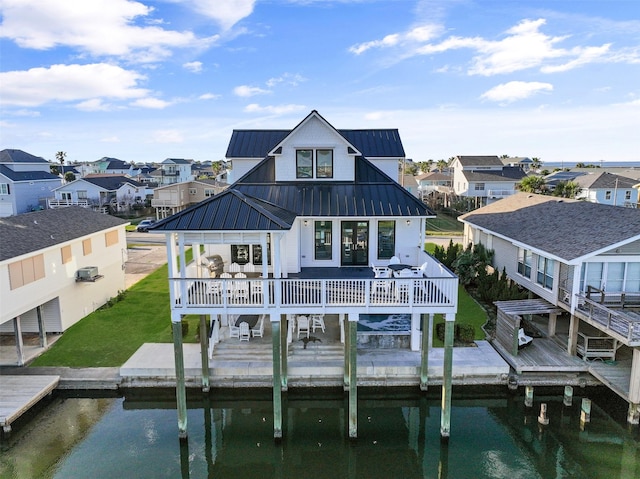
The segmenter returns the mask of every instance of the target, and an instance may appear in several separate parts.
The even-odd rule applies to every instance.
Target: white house
[[[637,423],[640,417],[640,210],[525,193],[519,193],[462,216],[465,243],[481,244],[495,252],[494,267],[505,271],[510,278],[549,304],[571,315],[562,330],[554,317],[550,320],[546,334],[564,345],[568,353],[590,361],[594,359],[618,361],[615,368],[601,369],[602,361],[595,361],[588,371],[629,402],[629,421]]]
[[[124,263],[126,259],[125,221],[78,207],[51,209],[0,219],[0,305],[0,334],[14,333],[17,339],[17,363],[22,365],[22,333],[40,333],[41,342],[46,342],[46,333],[61,333],[125,289]]]
[[[511,195],[516,192],[516,185],[527,175],[519,165],[513,166],[504,164],[498,156],[456,156],[450,164],[450,168],[453,172],[452,179],[453,192],[458,196],[473,199],[476,206],[482,206],[497,200]]]
[[[46,199],[51,196],[51,192],[62,184],[62,178],[50,173],[50,163],[43,158],[32,155],[21,150],[11,149],[0,150],[0,217],[6,217],[44,208],[46,204]]]
[[[55,197],[49,200],[49,207],[53,208],[74,205],[86,207],[91,207],[95,209],[108,207],[115,211],[129,208],[131,205],[143,203],[146,197],[152,190],[145,185],[125,176],[114,175],[95,176],[91,175],[73,181],[59,187],[54,190]]]
[[[575,199],[584,199],[588,201],[603,204],[636,208],[638,204],[638,189],[634,187],[638,181],[631,178],[626,177],[606,172],[587,173],[576,177],[573,181],[577,183],[582,189]]]
[[[287,383],[287,354],[295,330],[298,337],[311,316],[339,333],[332,339],[344,353],[344,381],[349,385],[350,437],[357,435],[357,348],[363,347],[357,325],[369,314],[408,314],[408,348],[428,356],[430,334],[422,335],[421,330],[431,331],[433,315],[440,312],[446,319],[441,435],[448,436],[451,386],[451,355],[458,286],[457,277],[424,251],[426,219],[435,215],[395,180],[404,151],[397,130],[337,130],[315,110],[291,130],[234,130],[226,154],[239,178],[227,190],[157,223],[149,232],[166,234],[176,368],[181,369],[180,321],[184,315],[194,314],[209,318],[213,329],[212,341],[236,341],[231,338],[244,315],[256,315],[269,322],[273,355],[274,436],[282,435],[280,393]],[[209,262],[204,257],[221,259],[230,277],[213,276],[200,264]],[[179,430],[186,435],[186,408],[183,403],[184,383],[178,382]],[[186,248],[205,252],[192,263],[186,263]],[[311,377],[323,373],[310,371]]]
[[[159,185],[163,185],[186,182],[194,180],[195,177],[192,171],[192,166],[193,160],[171,158],[167,158],[160,164],[159,168],[150,173],[153,178],[157,181]]]

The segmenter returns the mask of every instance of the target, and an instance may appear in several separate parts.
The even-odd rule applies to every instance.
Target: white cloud
[[[233,92],[236,96],[243,97],[249,97],[257,95],[272,93],[270,91],[258,87],[254,87],[246,85],[242,85],[234,88]]]
[[[196,11],[208,17],[213,19],[226,30],[231,28],[235,24],[252,13],[256,0],[190,0],[190,3]]]
[[[216,99],[220,98],[220,95],[215,94],[211,93],[206,93],[201,95],[197,98],[200,100],[209,100]]]
[[[79,103],[76,106],[77,109],[85,111],[109,111],[113,108],[110,105],[106,104],[100,99],[91,99]]]
[[[160,99],[149,97],[145,97],[147,98],[142,98],[134,101],[131,105],[144,108],[155,109],[163,109],[173,104],[172,102],[165,101]]]
[[[155,10],[139,2],[127,0],[98,0],[74,2],[54,0],[5,0],[2,4],[0,12],[3,18],[0,36],[14,41],[22,48],[45,50],[60,46],[76,48],[93,56],[121,56],[137,62],[153,62],[170,56],[173,48],[200,47],[209,45],[216,41],[218,37],[199,39],[190,31],[181,32],[166,30],[159,26],[137,25],[148,19],[154,20],[151,16]],[[147,23],[160,23],[151,21]]]
[[[187,70],[193,73],[198,73],[202,72],[202,62],[198,61],[193,61],[195,62],[188,62],[183,64],[182,66]]]
[[[284,84],[294,86],[294,87],[307,80],[306,78],[299,74],[285,73],[279,77],[275,77],[267,80],[266,85],[271,88],[280,84]]]
[[[48,68],[35,68],[25,71],[13,71],[0,73],[0,82],[3,92],[0,101],[5,105],[32,107],[50,102],[85,101],[102,97],[119,100],[145,97],[150,92],[146,89],[138,88],[138,83],[147,79],[144,75],[113,65],[102,63],[83,65],[54,65]]]
[[[102,138],[99,140],[100,142],[109,143],[120,143],[120,140],[118,136],[115,135],[113,136]]]
[[[182,143],[184,140],[183,136],[181,132],[177,130],[157,130],[152,133],[150,141],[154,143]]]
[[[264,106],[264,107],[254,103],[255,104],[250,104],[245,107],[244,111],[248,113],[264,113],[281,115],[299,111],[306,110],[307,107],[303,105],[290,104],[286,105],[282,105]]]
[[[535,82],[512,81],[507,83],[501,84],[489,90],[482,95],[481,98],[491,101],[509,103],[519,100],[525,99],[537,93],[545,91],[552,91],[554,86],[549,83]]]

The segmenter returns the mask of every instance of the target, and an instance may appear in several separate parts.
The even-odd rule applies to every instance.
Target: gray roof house
[[[67,207],[72,205],[100,209],[108,207],[115,211],[127,208],[136,203],[141,203],[145,200],[147,193],[146,185],[126,176],[118,175],[91,175],[75,180],[59,187],[54,190],[55,197],[48,200],[49,208]]]
[[[62,184],[62,179],[50,173],[50,163],[43,158],[15,149],[0,150],[0,217],[6,217],[44,208],[46,204],[46,200],[54,189]]]
[[[602,369],[595,361],[591,366],[585,363],[585,370],[607,385],[630,403],[629,418],[631,422],[638,421],[640,393],[640,210],[526,193],[519,193],[459,217],[464,224],[464,238],[466,243],[481,244],[494,251],[494,267],[500,271],[504,269],[509,277],[559,312],[567,321],[550,319],[544,334],[571,354],[590,362],[594,358],[617,360],[617,368]],[[497,343],[505,340],[500,336],[501,328],[506,326],[499,313]]]
[[[379,348],[381,338],[374,333],[364,336],[357,332],[358,323],[371,324],[369,315],[406,315],[405,347],[426,355],[430,346],[421,340],[421,315],[442,313],[451,332],[457,309],[457,277],[424,251],[426,220],[435,214],[394,180],[404,150],[397,130],[338,130],[314,110],[291,130],[233,130],[226,157],[232,162],[236,181],[223,192],[158,222],[149,232],[167,236],[172,321],[175,329],[185,313],[209,317],[213,332],[208,356],[222,358],[237,341],[236,326],[256,320],[250,348],[267,348],[265,352],[273,361],[264,372],[267,383],[274,388],[274,437],[282,436],[280,393],[284,384],[321,381],[343,385],[346,378],[350,385],[350,437],[357,436],[356,404],[356,353],[359,348]],[[300,369],[299,341],[313,341],[334,352],[338,364],[349,364],[346,371],[315,361],[312,368]],[[414,366],[390,378],[382,371],[358,371],[358,381],[376,380],[421,382]],[[448,437],[451,378],[445,365],[440,377],[444,395],[441,434]],[[400,265],[402,280],[395,281],[388,266],[397,261]],[[186,261],[185,250],[202,251],[191,264]],[[185,434],[184,409],[178,408],[180,432]],[[386,278],[374,278],[378,267],[386,272]],[[173,344],[177,358],[182,354],[182,345]],[[225,270],[206,268],[213,260]],[[449,352],[453,343],[452,334],[444,347]],[[177,386],[178,397],[184,385]],[[415,275],[408,268],[415,266]]]
[[[598,172],[579,175],[573,180],[582,188],[576,199],[584,199],[588,201],[616,206],[622,206],[632,208],[636,208],[639,202],[638,193],[638,189],[634,186],[638,183],[634,179],[606,172]]]

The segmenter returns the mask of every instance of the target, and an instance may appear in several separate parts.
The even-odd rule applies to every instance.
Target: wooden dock
[[[24,375],[2,375],[0,379],[0,425],[5,433],[10,433],[11,429],[11,423],[13,422],[44,397],[49,394],[57,387],[60,377],[50,375],[46,376]]]

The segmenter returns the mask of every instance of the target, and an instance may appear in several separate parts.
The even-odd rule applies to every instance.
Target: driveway
[[[156,245],[149,244],[145,245],[136,245],[127,249],[128,258],[125,264],[125,283],[127,289],[163,265],[167,263],[166,249],[164,245]]]

